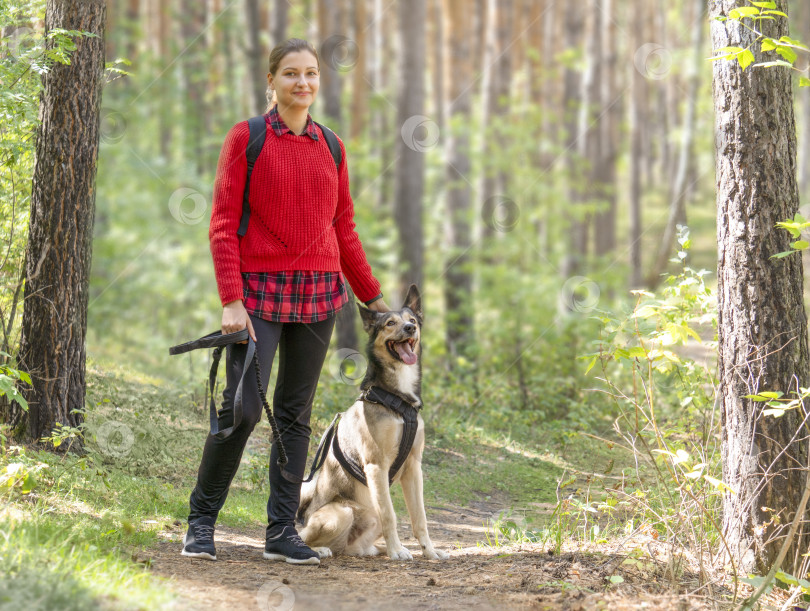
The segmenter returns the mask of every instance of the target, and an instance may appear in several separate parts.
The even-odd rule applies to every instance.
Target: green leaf
[[[789,251],[784,251],[771,256],[770,258],[783,258],[792,254],[799,251],[793,250]]]
[[[783,397],[784,393],[780,391],[763,391],[757,394],[762,397],[765,397],[769,399],[777,399]]]
[[[775,573],[775,578],[784,583],[795,586],[799,584],[798,579],[792,575],[784,572],[785,571],[780,570]]]
[[[746,17],[751,17],[760,14],[760,9],[753,7],[740,7],[734,9],[729,12],[729,18],[739,20]]]
[[[763,410],[763,415],[768,416],[772,416],[776,418],[783,416],[786,411],[784,408],[775,408],[771,409],[767,409]]]
[[[610,576],[609,580],[611,584],[616,584],[623,583],[624,581],[623,577],[619,575],[613,575],[611,576]]]
[[[781,46],[776,49],[777,53],[783,57],[792,64],[796,61],[797,57],[797,53],[789,47]]]
[[[806,249],[810,246],[810,242],[803,240],[799,240],[792,243],[791,242],[791,247],[797,250],[801,250]]]
[[[776,3],[772,1],[764,1],[762,2],[752,2],[753,5],[759,8],[764,9],[775,9],[776,7]]]
[[[597,357],[593,357],[588,366],[585,372],[585,375],[593,368],[597,360]]]
[[[778,45],[772,38],[764,38],[761,45],[761,51],[764,52],[770,51],[776,49]]]
[[[787,14],[781,11],[775,10],[766,10],[761,13],[764,15],[776,15],[787,18],[788,16]]]
[[[726,490],[734,495],[735,491],[732,488],[720,480],[706,474],[702,477],[707,481],[713,486],[719,490]]]
[[[745,49],[737,55],[738,61],[742,70],[744,70],[755,61],[755,57],[753,53],[749,49]]]
[[[806,87],[810,86],[810,78],[803,76],[799,78],[799,87]]]

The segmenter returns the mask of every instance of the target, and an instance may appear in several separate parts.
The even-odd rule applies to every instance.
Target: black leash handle
[[[182,354],[197,349],[214,348],[209,378],[210,403],[209,408],[210,434],[220,439],[228,438],[242,421],[243,410],[242,405],[245,376],[250,365],[254,365],[259,395],[271,426],[273,439],[279,450],[278,463],[286,480],[301,482],[300,478],[288,473],[284,467],[288,461],[275,418],[267,401],[265,391],[261,379],[260,364],[255,344],[246,328],[234,333],[226,334],[216,331],[196,340],[168,348],[170,355]],[[215,390],[217,373],[223,347],[246,340],[248,345],[242,372],[234,398],[234,415],[232,427],[220,429],[215,402]]]

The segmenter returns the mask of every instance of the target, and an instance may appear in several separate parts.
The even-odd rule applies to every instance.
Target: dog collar
[[[410,410],[419,411],[422,407],[421,402],[417,405],[415,405],[396,394],[376,386],[372,386],[361,392],[359,399],[383,405],[396,412],[404,418],[407,418],[407,414]]]

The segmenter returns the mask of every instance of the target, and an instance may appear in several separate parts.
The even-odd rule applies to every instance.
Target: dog
[[[417,286],[411,284],[401,310],[384,313],[375,312],[358,304],[364,329],[369,335],[367,349],[368,367],[361,385],[362,395],[340,418],[334,433],[340,453],[352,458],[366,480],[367,486],[345,469],[335,453],[335,445],[331,443],[322,467],[313,480],[303,485],[297,519],[301,538],[322,557],[338,554],[373,556],[385,552],[393,560],[413,560],[411,552],[402,545],[397,533],[395,512],[390,495],[389,470],[400,452],[400,442],[406,431],[406,419],[385,405],[371,400],[366,395],[370,388],[381,389],[382,394],[391,393],[414,407],[416,433],[407,456],[392,479],[402,487],[413,531],[419,542],[424,556],[429,559],[448,559],[450,554],[434,548],[428,533],[423,494],[423,479],[421,460],[425,444],[424,423],[417,410],[421,407],[421,339],[422,317],[421,297]],[[380,534],[385,538],[385,551],[375,545]]]

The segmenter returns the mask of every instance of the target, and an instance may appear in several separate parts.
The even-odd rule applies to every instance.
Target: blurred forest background
[[[335,130],[346,145],[358,233],[390,307],[398,307],[410,281],[422,288],[425,309],[423,398],[428,436],[426,496],[433,504],[491,502],[486,545],[544,543],[559,553],[569,542],[602,544],[607,536],[635,538],[640,556],[660,539],[689,552],[652,573],[690,592],[716,582],[706,566],[723,567],[719,527],[723,491],[715,353],[717,335],[715,153],[711,50],[706,0],[408,0],[272,0],[122,0],[107,3],[106,80],[103,92],[87,339],[87,408],[80,428],[62,427],[47,440],[54,446],[81,435],[87,455],[66,458],[6,444],[9,427],[0,427],[0,486],[17,504],[0,521],[19,528],[0,548],[27,549],[16,556],[0,554],[0,569],[35,586],[56,548],[63,576],[91,566],[78,582],[88,590],[142,569],[130,550],[157,543],[156,528],[179,534],[206,429],[207,354],[169,358],[167,348],[219,328],[221,315],[208,242],[213,182],[220,147],[230,126],[266,110],[267,57],[273,46],[291,36],[310,40],[320,53],[321,85],[311,116]],[[0,0],[0,242],[0,366],[13,366],[20,339],[26,246],[41,74],[63,51],[43,52],[45,0]],[[363,333],[355,307],[342,311],[312,413],[316,434],[355,397],[363,368]],[[265,509],[268,433],[247,450],[223,524],[254,527]],[[810,218],[810,95],[795,86],[800,212]],[[789,0],[791,36],[810,42],[810,2]],[[75,496],[91,511],[64,514],[51,510]],[[68,523],[74,541],[94,541],[92,551],[58,538]],[[592,571],[598,587],[624,578]],[[796,67],[805,70],[807,53],[793,54]],[[14,588],[0,579],[0,599]],[[151,609],[156,591],[137,604]]]
[[[398,3],[383,1],[298,2],[130,0],[108,4],[107,58],[129,74],[110,74],[104,93],[89,316],[88,354],[96,360],[133,364],[159,375],[184,376],[189,364],[167,359],[165,347],[218,326],[220,315],[207,240],[213,177],[222,140],[230,125],[264,111],[267,53],[278,41],[294,36],[310,39],[321,53],[322,85],[312,116],[334,128],[347,144],[358,231],[390,304],[398,305],[407,279],[423,280],[427,315],[427,369],[470,373],[476,390],[496,383],[501,401],[559,418],[580,401],[577,357],[594,331],[590,313],[628,299],[628,289],[656,287],[675,254],[675,223],[691,226],[691,266],[714,270],[713,131],[708,31],[704,2],[481,0],[415,3],[421,18],[404,24]],[[19,296],[32,140],[17,141],[5,130],[15,154],[2,176],[3,223],[8,246],[2,269],[5,348],[13,347],[20,319]],[[3,26],[24,51],[26,30],[41,28],[42,2],[21,3],[18,21]],[[810,8],[797,1],[794,22],[810,28]],[[809,161],[804,137],[800,161],[802,189],[806,193]],[[343,325],[337,347],[356,348],[359,340]],[[810,114],[810,102],[801,101],[801,119]]]

